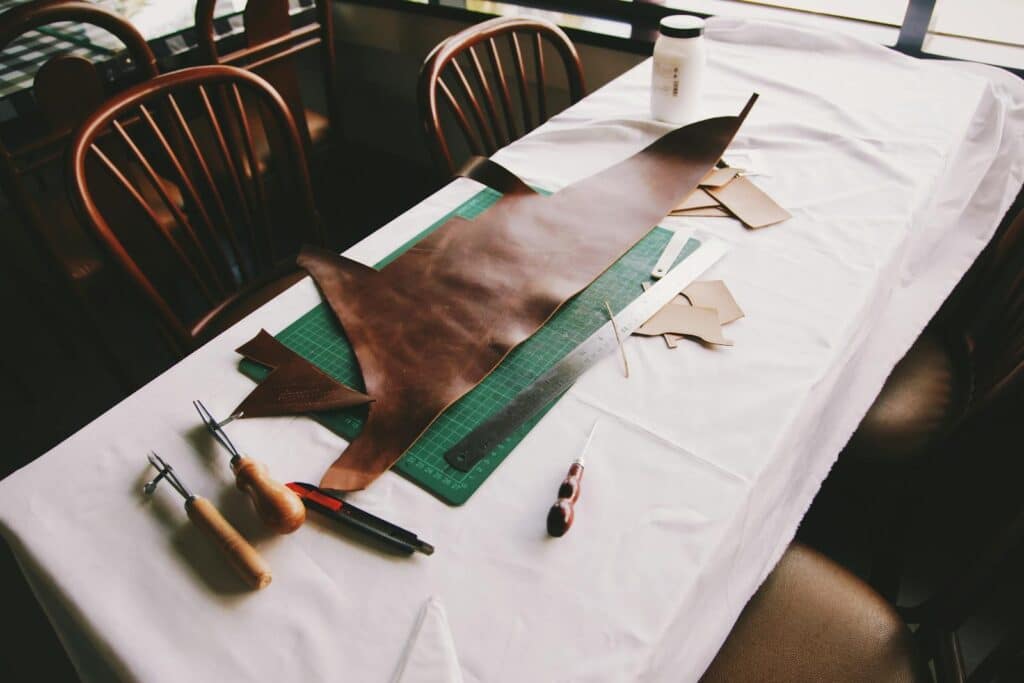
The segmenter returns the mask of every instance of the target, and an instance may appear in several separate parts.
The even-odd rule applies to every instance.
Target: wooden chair
[[[870,582],[891,600],[898,598],[905,528],[915,508],[914,493],[923,478],[959,455],[944,453],[944,447],[953,437],[970,429],[984,431],[993,407],[1024,390],[1024,192],[1023,188],[988,246],[948,304],[897,365],[841,456],[836,474],[852,481],[857,489],[869,492],[867,520],[876,531],[876,550]]]
[[[1012,579],[1013,560],[1024,545],[1024,508],[1020,508],[983,546],[982,551],[928,600],[911,608],[897,608],[859,578],[815,550],[795,541],[745,608],[720,651],[702,678],[702,683],[792,683],[827,681],[834,683],[914,682],[934,680],[927,664],[933,663],[937,683],[977,683],[1018,680],[1024,652],[1024,629],[1018,623],[969,673],[960,652],[957,631],[991,595],[994,586],[1005,585]],[[906,624],[918,625],[912,634]]]
[[[203,59],[210,64],[228,64],[258,72],[281,93],[299,127],[299,132],[308,154],[326,143],[330,135],[336,135],[340,125],[336,87],[335,51],[333,42],[332,3],[327,0],[316,0],[317,22],[295,29],[291,28],[288,0],[249,0],[243,13],[246,47],[224,55],[219,54],[215,40],[214,13],[217,0],[197,0],[195,8],[195,23],[199,48]],[[321,62],[327,106],[327,117],[304,106],[294,57],[299,53],[320,46]]]
[[[702,683],[808,683],[822,681],[833,683],[917,683],[931,680],[922,657],[916,649],[910,631],[894,608],[860,579],[809,547],[794,543],[746,606],[725,643],[701,679]]]
[[[546,121],[555,111],[548,106],[549,78],[544,42],[553,47],[564,68],[570,105],[578,101],[585,95],[584,76],[580,58],[572,42],[560,28],[546,21],[521,18],[496,18],[468,28],[446,39],[429,54],[421,68],[418,84],[418,97],[421,119],[428,146],[437,165],[446,174],[453,174],[457,167],[442,119],[442,104],[449,109],[471,155],[488,156]],[[513,89],[518,93],[517,106],[513,104]],[[480,52],[486,52],[487,67]],[[510,84],[514,73],[515,88]]]
[[[45,62],[37,69],[32,85],[40,116],[21,119],[5,124],[5,133],[0,140],[0,186],[26,230],[25,237],[43,261],[43,267],[57,276],[61,298],[68,298],[67,325],[78,325],[74,320],[83,319],[111,371],[127,389],[133,383],[106,338],[93,301],[103,297],[100,274],[104,267],[101,253],[83,231],[69,203],[60,164],[73,129],[108,96],[108,85],[85,55],[61,53]],[[37,0],[17,6],[0,14],[0,54],[30,32],[62,21],[97,27],[121,41],[134,67],[135,80],[157,76],[156,58],[138,31],[122,18],[94,4],[78,0]],[[46,287],[53,285],[39,281],[35,286]]]
[[[152,305],[180,350],[191,350],[300,278],[292,259],[304,240],[323,243],[323,233],[314,208],[304,150],[295,122],[280,94],[260,76],[231,66],[205,66],[169,73],[133,87],[108,101],[82,124],[71,145],[68,172],[78,213]],[[115,224],[96,188],[107,182],[135,205],[135,217]],[[145,177],[132,181],[110,157],[117,149],[145,170]],[[183,209],[161,189],[157,176],[162,171],[184,191]],[[260,173],[255,151],[257,134],[274,159],[274,173]],[[136,250],[135,245],[147,234],[159,236],[165,249],[158,255]],[[158,207],[173,213],[177,230],[163,230],[155,216]],[[155,191],[160,201],[148,201],[142,187]],[[217,176],[210,170],[215,166],[226,170],[227,176]],[[158,266],[174,263],[174,271],[163,273]],[[212,147],[201,146],[199,139],[216,140]],[[258,128],[252,116],[261,116]]]

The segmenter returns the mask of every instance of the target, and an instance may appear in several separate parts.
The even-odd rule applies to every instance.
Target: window
[[[923,41],[922,50],[927,53],[977,60],[1024,69],[1024,0],[936,0],[928,31]]]

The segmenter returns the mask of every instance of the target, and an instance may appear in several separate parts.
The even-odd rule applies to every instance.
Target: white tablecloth
[[[741,609],[782,553],[831,465],[893,367],[989,238],[1024,177],[1024,86],[996,69],[912,59],[848,38],[732,20],[710,23],[706,113],[736,113],[753,90],[762,96],[730,150],[759,173],[755,180],[794,214],[789,222],[752,233],[730,219],[705,219],[699,224],[735,246],[709,276],[725,279],[748,316],[726,329],[736,347],[715,350],[688,343],[672,352],[659,338],[629,340],[631,376],[625,380],[614,356],[586,374],[463,508],[449,508],[398,475],[387,474],[352,501],[420,534],[438,548],[433,557],[391,558],[352,542],[315,517],[291,537],[269,537],[233,486],[226,459],[203,435],[189,400],[199,398],[224,416],[253,385],[238,373],[233,349],[263,327],[276,332],[316,303],[319,296],[308,281],[293,288],[117,406],[57,448],[0,483],[1,526],[83,674],[99,677],[112,672],[146,681],[385,681],[393,676],[423,604],[433,594],[444,604],[465,681],[687,681],[696,679],[716,653]],[[536,185],[558,188],[633,153],[667,129],[646,118],[649,63],[643,63],[497,156]],[[166,488],[147,504],[140,493],[149,448],[158,451],[198,493],[208,496],[256,543],[275,571],[274,584],[257,594],[242,592],[218,555],[187,525],[178,496]],[[228,427],[232,438],[282,480],[317,480],[345,442],[303,417],[239,421]],[[351,256],[372,263],[478,189],[465,179],[452,184],[351,250]],[[598,416],[602,426],[590,453],[575,527],[565,538],[547,538],[543,519],[566,469]]]

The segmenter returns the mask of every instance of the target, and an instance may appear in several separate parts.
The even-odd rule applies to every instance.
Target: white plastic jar
[[[703,18],[687,15],[674,15],[660,19],[660,34],[654,45],[651,91],[651,113],[654,118],[676,124],[690,123],[698,113],[698,102],[702,88],[706,59]]]

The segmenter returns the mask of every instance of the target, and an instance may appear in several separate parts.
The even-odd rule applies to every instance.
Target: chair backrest
[[[321,63],[331,135],[336,135],[340,122],[336,92],[335,52],[333,38],[332,3],[328,0],[316,0],[316,21],[296,29],[292,29],[289,0],[248,0],[243,13],[246,47],[227,54],[219,54],[216,44],[214,28],[214,13],[217,0],[197,0],[195,7],[195,24],[199,49],[203,59],[211,64],[228,64],[258,72],[281,93],[299,127],[299,131],[308,152],[310,147],[310,132],[306,122],[298,72],[294,59],[296,54],[320,45]]]
[[[560,28],[547,21],[522,18],[496,18],[465,29],[442,42],[426,58],[419,75],[418,97],[421,119],[427,142],[436,163],[450,175],[457,168],[442,118],[442,103],[452,114],[471,155],[487,156],[543,123],[555,112],[548,105],[550,81],[544,44],[551,46],[564,67],[569,104],[577,102],[586,92],[580,58],[572,42]]]
[[[195,346],[216,323],[218,314],[228,310],[285,264],[295,269],[291,259],[304,241],[323,243],[322,231],[314,208],[304,152],[293,117],[281,97],[266,80],[250,72],[226,65],[189,68],[154,78],[111,98],[83,123],[70,146],[68,174],[74,202],[84,224],[89,226],[154,307],[176,340],[185,349]],[[105,206],[106,198],[116,193],[135,206],[134,217],[112,216]],[[273,163],[262,173],[254,150],[259,142],[265,143]],[[130,177],[112,159],[124,158],[142,171]],[[161,177],[182,188],[181,202],[169,196]],[[164,249],[132,249],[155,236]],[[172,226],[158,216],[159,211],[174,217]]]
[[[15,122],[18,140],[7,142],[0,137],[0,186],[25,224],[30,227],[29,234],[39,248],[53,259],[60,261],[52,245],[42,238],[41,218],[36,201],[65,201],[62,187],[54,187],[41,199],[27,188],[27,178],[44,173],[62,158],[71,133],[108,95],[95,65],[83,55],[63,52],[46,61],[36,71],[33,81],[34,96],[41,116],[30,122]],[[37,29],[63,22],[75,22],[77,28],[86,25],[102,29],[122,43],[140,78],[151,78],[158,74],[156,59],[144,38],[132,25],[117,15],[94,4],[79,0],[37,0],[16,6],[0,15],[0,55],[19,40]]]

